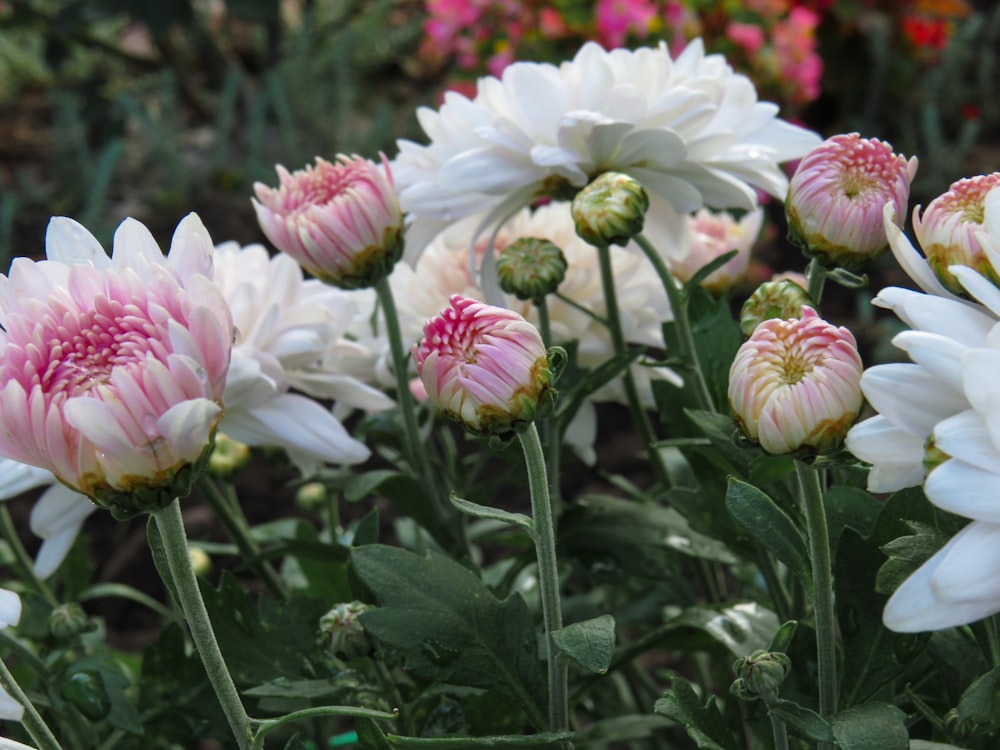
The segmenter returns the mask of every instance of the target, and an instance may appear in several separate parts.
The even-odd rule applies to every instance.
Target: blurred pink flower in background
[[[738,221],[729,212],[713,212],[703,209],[687,217],[690,242],[688,252],[679,258],[670,262],[670,269],[677,279],[683,282],[690,280],[698,270],[716,258],[733,250],[739,251],[736,256],[702,280],[701,286],[716,293],[722,293],[732,288],[746,277],[752,248],[760,232],[763,222],[763,210],[759,208],[746,214]]]
[[[655,4],[649,0],[598,0],[594,9],[595,23],[599,41],[606,47],[619,47],[623,45],[630,34],[642,39],[650,33],[651,27],[658,18],[658,10]]]
[[[743,48],[747,55],[754,55],[762,48],[766,41],[764,31],[759,25],[746,23],[732,22],[726,26],[726,37]]]
[[[777,22],[772,29],[771,38],[777,62],[778,71],[784,76],[796,85],[790,101],[802,103],[811,101],[820,95],[820,84],[823,73],[823,62],[816,50],[816,31],[820,18],[816,12],[804,7],[794,7],[785,20]]]

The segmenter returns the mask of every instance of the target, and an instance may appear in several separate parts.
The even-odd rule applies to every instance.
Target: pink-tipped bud
[[[983,231],[986,197],[989,192],[1000,185],[1000,172],[960,180],[952,184],[947,192],[931,201],[921,216],[919,205],[913,212],[914,232],[930,266],[944,286],[955,294],[963,295],[966,291],[948,269],[952,264],[971,267],[1000,287],[1000,277],[989,261],[976,234]]]
[[[773,319],[762,322],[738,351],[730,371],[729,400],[734,417],[743,432],[770,453],[784,454],[807,447],[823,453],[837,447],[859,414],[863,401],[860,383],[863,368],[854,337],[846,328],[833,326],[820,318],[812,308],[804,307],[800,319]]]
[[[480,433],[501,434],[515,430],[549,412],[555,396],[547,353],[538,330],[517,313],[454,294],[450,299],[450,306],[426,324],[423,339],[413,350],[414,360],[429,399],[451,418]]]
[[[277,189],[255,182],[253,203],[261,229],[276,247],[293,258],[312,275],[332,285],[346,289],[371,287],[390,273],[403,251],[403,218],[387,161],[383,155],[381,167],[361,157],[339,155],[335,164],[317,157],[315,165],[290,173],[281,166],[276,167],[281,182]]]
[[[670,270],[676,278],[683,282],[689,281],[702,267],[721,256],[736,249],[737,255],[703,279],[701,286],[715,293],[723,293],[731,289],[746,277],[752,248],[760,231],[763,221],[763,212],[760,208],[747,213],[738,222],[729,212],[713,212],[702,209],[687,219],[690,242],[687,253],[680,260],[670,262]]]
[[[856,267],[884,252],[889,245],[883,223],[883,206],[893,202],[897,217],[905,216],[910,186],[917,169],[917,157],[906,158],[894,153],[890,144],[874,139],[863,139],[856,133],[833,136],[822,143],[802,159],[791,181],[785,207],[789,225],[789,238],[802,248],[807,255],[818,258],[828,265]]]

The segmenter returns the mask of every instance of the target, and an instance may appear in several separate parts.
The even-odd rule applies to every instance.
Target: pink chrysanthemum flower
[[[369,288],[389,274],[403,251],[403,218],[395,192],[388,162],[382,157],[382,168],[370,161],[357,156],[339,155],[335,164],[317,157],[316,164],[292,173],[280,165],[276,168],[281,182],[277,189],[255,182],[256,199],[251,199],[261,228],[275,246],[293,258],[311,274],[327,283],[346,289]]]
[[[952,184],[947,192],[931,201],[921,216],[919,205],[913,211],[913,226],[914,232],[931,268],[945,287],[954,294],[964,295],[966,291],[947,267],[954,265],[966,266],[972,268],[1000,287],[1000,277],[988,258],[977,235],[983,232],[986,198],[989,192],[1000,185],[1000,171],[987,175],[980,175],[959,180]]]
[[[222,416],[221,398],[226,379],[234,331],[228,308],[212,281],[212,242],[197,216],[191,214],[178,225],[167,258],[143,224],[127,219],[115,233],[113,257],[109,258],[90,233],[71,219],[54,218],[46,236],[47,261],[14,260],[8,276],[0,276],[0,456],[50,470],[59,480],[122,517],[157,508],[189,490],[191,481],[208,455],[215,429]]]
[[[681,282],[687,282],[703,267],[720,256],[735,250],[739,253],[729,261],[702,280],[701,286],[716,293],[722,293],[731,289],[746,277],[750,261],[751,249],[756,241],[763,223],[763,210],[759,208],[746,214],[738,221],[729,212],[713,212],[703,209],[687,217],[689,244],[686,254],[670,262],[670,270]]]
[[[729,402],[736,420],[743,432],[772,454],[784,454],[806,447],[822,452],[837,447],[859,414],[862,404],[860,381],[863,368],[854,337],[846,328],[833,326],[820,318],[811,307],[803,307],[801,319],[771,319],[761,323],[738,351],[730,371],[729,386]]]
[[[883,208],[886,203],[894,204],[897,218],[903,216],[908,202],[910,185],[917,169],[917,157],[906,158],[894,153],[890,144],[874,139],[863,139],[856,133],[831,137],[805,155],[791,181],[785,206],[789,224],[789,236],[809,254],[831,265],[858,266],[882,253],[889,246],[883,223]]]
[[[550,408],[555,396],[547,353],[538,330],[517,313],[456,294],[450,298],[450,306],[426,324],[423,339],[413,350],[414,361],[429,398],[450,417],[474,431],[484,433],[506,433],[543,415]]]

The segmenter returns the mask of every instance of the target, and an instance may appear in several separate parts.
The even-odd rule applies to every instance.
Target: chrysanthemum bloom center
[[[903,216],[909,196],[909,188],[917,167],[916,158],[908,160],[894,153],[890,144],[874,139],[863,139],[856,133],[833,136],[813,150],[801,161],[791,182],[785,208],[789,223],[789,237],[809,255],[818,258],[828,265],[858,266],[883,252],[888,246],[882,214],[885,203],[893,203],[897,216]]]
[[[69,397],[84,395],[96,387],[108,383],[114,368],[145,360],[151,354],[162,360],[167,353],[161,341],[151,336],[158,329],[146,312],[133,304],[128,305],[102,297],[96,300],[94,309],[82,312],[76,318],[69,311],[60,317],[56,311],[42,321],[34,340],[44,347],[39,360],[29,360],[25,375],[38,383],[45,392],[51,394],[64,393]]]
[[[429,398],[447,415],[474,431],[484,433],[503,433],[518,429],[548,410],[554,397],[547,353],[537,330],[517,313],[453,294],[448,308],[427,323],[422,341],[413,351],[414,360]]]
[[[918,210],[914,211],[913,220],[914,231],[929,264],[943,285],[956,294],[963,295],[966,291],[948,269],[953,265],[964,265],[975,269],[995,284],[1000,285],[1000,278],[982,250],[977,234],[981,230],[984,221],[986,197],[989,192],[1000,185],[1000,172],[960,180],[952,184],[947,192],[931,201],[922,214]]]
[[[806,447],[822,451],[838,445],[861,410],[862,399],[860,384],[862,365],[853,336],[846,329],[835,327],[819,318],[813,309],[804,306],[801,319],[770,319],[759,325],[751,337],[739,350],[730,371],[729,399],[736,421],[744,432],[771,453],[787,453]]]

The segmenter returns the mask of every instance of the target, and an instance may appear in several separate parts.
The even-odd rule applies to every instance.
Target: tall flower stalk
[[[179,501],[175,499],[172,503],[153,513],[153,519],[164,548],[174,589],[192,637],[211,684],[221,705],[240,750],[249,750],[252,737],[251,723],[223,658],[191,564]]]

